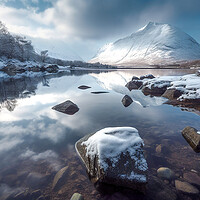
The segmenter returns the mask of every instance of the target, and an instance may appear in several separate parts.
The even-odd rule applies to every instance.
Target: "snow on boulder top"
[[[119,168],[119,163],[122,158],[122,154],[126,155],[129,154],[131,160],[132,158],[132,164],[127,160],[124,167],[129,167],[131,171],[127,175],[127,171],[118,175],[121,179],[125,179],[134,180],[140,182],[146,182],[146,175],[142,174],[148,169],[146,161],[144,157],[142,148],[144,144],[143,141],[139,135],[137,129],[130,127],[114,127],[112,128],[105,128],[97,132],[93,135],[88,138],[87,140],[82,142],[81,145],[86,147],[86,156],[93,160],[97,155],[99,162],[100,168],[106,171],[110,168],[109,164],[112,163],[112,169]]]
[[[184,32],[179,29],[168,24],[151,22],[131,35],[122,39],[120,39],[115,42],[105,46],[99,50],[97,54],[90,62],[94,63],[99,62],[105,64],[124,66],[143,65],[169,64],[177,62],[192,60],[196,60],[200,59],[200,44],[196,42],[193,38]]]

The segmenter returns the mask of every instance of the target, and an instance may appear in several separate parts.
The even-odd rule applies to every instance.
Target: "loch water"
[[[200,177],[200,154],[194,152],[193,150],[181,135],[181,130],[187,126],[192,126],[200,131],[200,115],[193,110],[190,110],[165,104],[166,99],[159,97],[154,97],[144,96],[141,91],[130,91],[124,86],[134,76],[138,76],[152,73],[154,76],[171,75],[182,75],[195,72],[193,70],[155,69],[96,71],[78,70],[61,72],[55,75],[49,75],[29,77],[7,78],[1,78],[0,83],[0,200],[12,198],[21,192],[32,192],[39,189],[46,199],[55,199],[59,200],[70,199],[73,193],[77,192],[82,194],[86,200],[105,199],[166,199],[200,199],[200,194],[182,193],[176,190],[175,185],[175,180],[187,181],[182,177],[188,173],[193,173]],[[74,145],[77,140],[88,134],[93,133],[105,127],[118,127],[121,126],[129,126],[137,128],[145,144],[144,149],[149,168],[149,185],[146,195],[136,194],[122,191],[114,190],[103,193],[98,192],[88,178],[87,174],[83,165],[75,151]],[[54,106],[67,100],[71,100],[79,107],[79,111],[73,115],[67,115],[51,109]],[[53,179],[56,173],[62,168],[68,166],[68,171],[64,182],[56,192],[52,190]],[[169,181],[163,180],[157,176],[157,169],[161,167],[167,167],[173,170],[175,175],[174,179]],[[124,107],[121,101],[126,94],[132,97],[133,103],[128,107]],[[77,88],[82,85],[86,85],[92,87],[84,91]],[[200,183],[193,186],[200,190]]]

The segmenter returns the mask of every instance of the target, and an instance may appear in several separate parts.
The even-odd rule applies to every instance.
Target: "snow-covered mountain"
[[[191,60],[196,60],[200,59],[200,44],[196,42],[193,38],[184,32],[179,29],[168,24],[151,22],[131,35],[122,39],[120,39],[113,43],[108,44],[101,48],[97,54],[90,62],[94,63],[99,62],[105,64],[115,65],[120,66],[151,65],[164,64],[170,64],[178,62],[186,61]]]

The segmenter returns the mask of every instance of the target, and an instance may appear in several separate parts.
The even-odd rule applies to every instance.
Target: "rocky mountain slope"
[[[119,66],[150,65],[165,65],[188,61],[200,59],[200,44],[196,42],[193,38],[184,32],[179,29],[168,24],[155,23],[151,22],[136,32],[129,36],[104,46],[90,62],[94,63],[99,62],[105,64],[115,65]]]

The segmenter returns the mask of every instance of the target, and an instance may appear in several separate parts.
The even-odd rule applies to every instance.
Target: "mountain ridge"
[[[94,58],[89,61],[93,63],[98,62],[105,64],[120,66],[143,65],[149,65],[170,64],[187,61],[196,60],[200,59],[200,44],[194,39],[186,33],[182,31],[178,28],[172,26],[168,24],[150,22],[142,28],[128,36],[106,45],[102,47]]]

